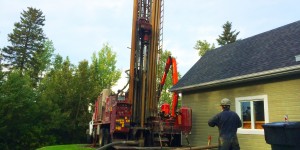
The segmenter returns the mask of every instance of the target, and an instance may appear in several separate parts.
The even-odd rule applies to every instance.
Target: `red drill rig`
[[[163,7],[163,0],[134,0],[133,9],[132,38],[129,77],[129,86],[128,91],[115,94],[111,94],[110,90],[104,90],[95,103],[93,121],[90,122],[94,139],[94,144],[98,143],[102,146],[111,142],[120,141],[132,141],[140,147],[165,146],[181,146],[181,135],[183,132],[186,136],[191,130],[191,119],[192,112],[190,108],[184,107],[180,108],[178,112],[176,112],[178,100],[178,93],[173,93],[172,109],[170,114],[170,104],[163,104],[160,110],[158,108],[158,103],[162,87],[163,87],[168,71],[172,64],[173,76],[173,84],[176,84],[178,80],[176,60],[170,56],[167,61],[164,74],[158,88],[156,87],[158,79],[157,70],[158,57],[162,49],[162,29]]]

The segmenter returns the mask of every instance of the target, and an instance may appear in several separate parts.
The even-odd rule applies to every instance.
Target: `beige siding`
[[[299,113],[300,107],[300,79],[294,79],[292,80],[268,83],[262,83],[257,85],[253,85],[243,86],[231,88],[221,89],[203,92],[200,91],[193,94],[187,94],[183,93],[183,105],[191,107],[193,111],[193,124],[192,133],[189,138],[191,145],[196,146],[203,146],[207,145],[207,139],[210,134],[212,137],[212,144],[217,144],[218,131],[217,127],[213,128],[209,127],[207,124],[208,119],[220,111],[219,103],[222,98],[226,97],[232,100],[232,105],[231,110],[235,110],[235,105],[234,101],[236,97],[240,97],[262,95],[268,95],[269,115],[270,122],[283,121],[285,114],[288,114],[290,121],[300,121],[300,117]],[[242,150],[251,150],[255,149],[258,150],[262,150],[271,149],[269,144],[266,144],[264,137],[264,135],[256,135],[238,134],[240,145]],[[183,139],[183,143],[186,143],[185,139]]]
[[[265,142],[264,135],[252,135],[248,134],[250,135],[245,134],[241,135],[242,134],[238,134],[239,143],[241,148],[241,150],[271,150],[271,145],[270,145]]]

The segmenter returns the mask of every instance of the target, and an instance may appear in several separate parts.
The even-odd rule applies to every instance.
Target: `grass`
[[[74,144],[70,145],[61,145],[49,146],[37,149],[38,150],[95,150],[95,148],[92,148],[87,145],[83,144]]]

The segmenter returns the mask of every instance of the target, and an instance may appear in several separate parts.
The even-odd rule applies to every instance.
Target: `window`
[[[238,133],[243,134],[265,134],[261,125],[269,122],[268,106],[268,102],[267,95],[259,95],[259,96],[239,97],[235,99],[236,109],[237,114],[240,116],[242,123],[242,127],[238,129]]]

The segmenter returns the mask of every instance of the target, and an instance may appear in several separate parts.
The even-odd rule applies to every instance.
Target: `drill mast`
[[[146,120],[151,117],[155,117],[157,113],[156,89],[157,81],[157,66],[159,53],[162,48],[162,29],[163,7],[163,0],[134,0],[133,12],[132,33],[131,53],[130,68],[129,95],[129,100],[132,105],[132,122],[141,128],[145,128]]]

